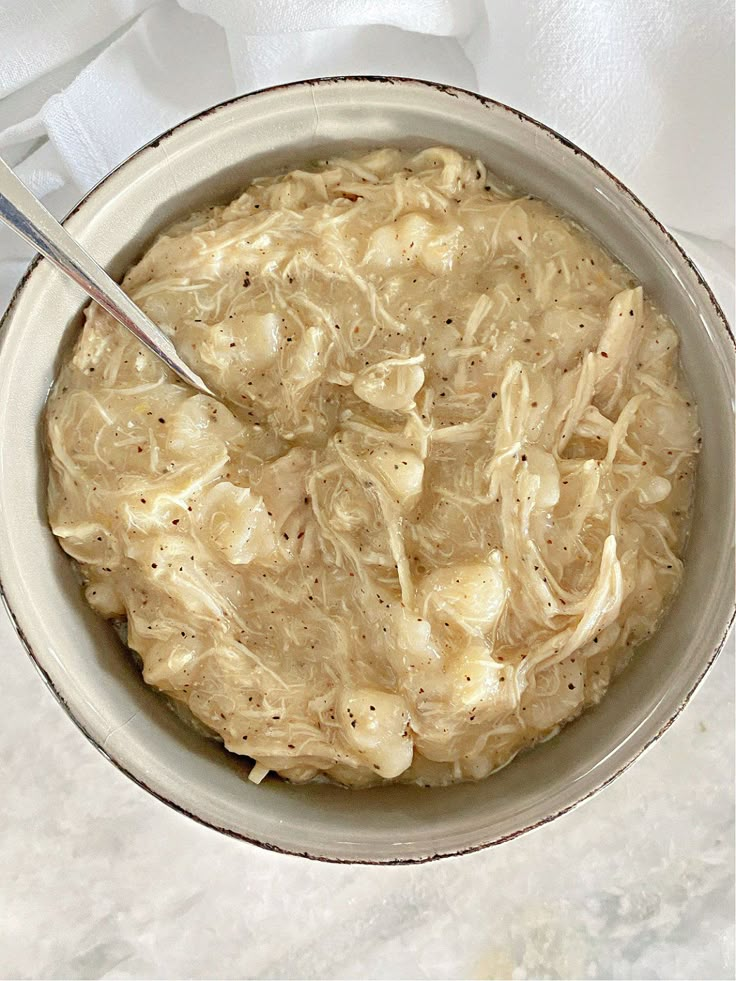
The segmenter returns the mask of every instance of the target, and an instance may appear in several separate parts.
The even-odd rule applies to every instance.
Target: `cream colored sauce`
[[[270,770],[299,782],[321,774],[353,787],[390,779],[434,784],[484,777],[597,702],[636,646],[654,630],[680,580],[698,437],[696,414],[678,370],[678,336],[628,273],[582,230],[543,202],[520,195],[453,150],[435,147],[412,156],[388,149],[256,181],[233,203],[194,216],[161,236],[125,278],[124,286],[224,402],[194,394],[95,305],[51,395],[46,416],[51,465],[49,512],[52,529],[83,571],[87,601],[105,618],[127,618],[129,645],[142,657],[144,679],[186,707],[230,749],[258,761],[253,780]]]

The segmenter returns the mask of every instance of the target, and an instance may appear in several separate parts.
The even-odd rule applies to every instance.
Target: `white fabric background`
[[[3,0],[0,4],[0,151],[58,214],[68,210],[83,193],[138,146],[192,113],[232,95],[284,81],[329,74],[360,73],[414,75],[472,88],[513,105],[565,133],[622,178],[686,244],[731,312],[734,227],[733,72],[733,6],[730,0],[462,0],[118,0]],[[0,302],[5,300],[29,255],[5,231],[0,239]]]
[[[2,661],[0,763],[5,785],[0,796],[0,975],[7,977],[733,977],[733,651],[727,651],[683,718],[642,762],[584,808],[530,837],[486,854],[418,869],[377,870],[329,868],[251,850],[177,817],[124,780],[84,742],[44,691],[0,613],[0,657]],[[513,105],[565,133],[625,181],[678,236],[704,271],[729,315],[733,315],[734,210],[733,193],[733,4],[725,0],[275,0],[0,0],[0,152],[58,216],[66,213],[88,188],[145,141],[194,112],[238,93],[297,78],[353,73],[413,75],[472,88]],[[30,256],[22,243],[0,228],[0,307],[4,306]]]

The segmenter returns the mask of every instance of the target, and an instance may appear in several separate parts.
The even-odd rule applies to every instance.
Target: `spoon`
[[[70,278],[84,289],[87,294],[132,333],[185,382],[206,395],[213,395],[202,379],[180,358],[172,342],[143,312],[72,237],[27,188],[4,161],[0,158],[0,219],[15,231]]]

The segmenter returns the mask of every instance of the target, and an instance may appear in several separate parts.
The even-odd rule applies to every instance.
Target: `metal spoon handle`
[[[131,332],[159,358],[187,383],[208,395],[213,395],[201,378],[182,361],[170,339],[158,328],[56,220],[20,180],[6,163],[0,158],[0,219],[25,239],[37,250],[84,289],[88,295]]]

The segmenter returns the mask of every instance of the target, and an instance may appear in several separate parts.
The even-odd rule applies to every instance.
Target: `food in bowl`
[[[223,400],[196,395],[94,304],[49,397],[49,520],[64,549],[80,564],[88,602],[102,616],[127,623],[127,643],[141,657],[144,680],[178,702],[235,752],[256,761],[250,777],[259,781],[269,770],[297,783],[323,777],[354,788],[393,780],[433,785],[484,778],[597,702],[638,645],[655,630],[680,580],[699,438],[696,411],[678,368],[678,335],[628,272],[582,229],[543,202],[519,193],[455,150],[435,147],[412,154],[389,148],[256,180],[233,203],[197,213],[161,236],[123,280],[126,289]]]

